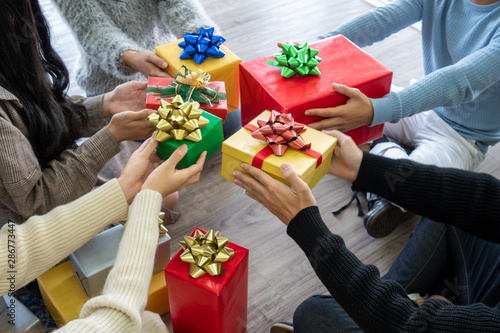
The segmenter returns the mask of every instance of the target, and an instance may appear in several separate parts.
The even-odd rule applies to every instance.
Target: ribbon
[[[203,117],[198,102],[184,102],[181,96],[176,95],[171,104],[164,100],[159,101],[161,105],[158,109],[158,113],[154,113],[148,116],[150,123],[156,126],[156,131],[154,134],[155,139],[160,142],[166,141],[172,138],[176,140],[187,140],[197,142],[202,139],[200,128],[208,126],[209,121],[207,118]]]
[[[193,33],[185,32],[184,41],[177,45],[185,50],[180,54],[180,59],[186,59],[193,58],[197,64],[201,64],[208,56],[216,58],[221,58],[225,56],[225,52],[220,49],[220,47],[226,40],[221,36],[213,35],[214,31],[214,27],[207,29],[201,27],[197,33]]]
[[[211,276],[221,276],[225,270],[222,267],[222,263],[227,261],[234,257],[234,250],[227,247],[228,239],[221,236],[219,231],[215,232],[211,230],[204,234],[197,228],[193,236],[184,236],[184,240],[179,243],[182,249],[184,250],[180,257],[182,261],[190,263],[189,274],[195,279],[207,273]]]
[[[165,212],[160,212],[159,215],[159,221],[158,219],[159,227],[159,235],[160,237],[164,236],[168,232],[167,228],[163,225],[163,219],[165,215]],[[121,224],[125,227],[126,227],[126,224],[127,220],[120,221]]]
[[[220,92],[218,87],[210,87],[209,84],[210,75],[199,68],[198,72],[190,71],[187,67],[183,65],[172,82],[166,87],[162,87],[158,84],[155,86],[147,86],[147,94],[153,94],[158,95],[155,99],[172,98],[179,94],[185,101],[194,101],[208,104],[212,107],[212,103],[219,103],[220,100],[226,100],[226,93]]]
[[[281,114],[276,111],[272,111],[269,120],[259,119],[257,121],[259,128],[249,123],[243,127],[252,131],[251,136],[256,139],[267,141],[268,145],[256,154],[251,164],[258,168],[262,168],[263,161],[272,154],[279,156],[283,156],[289,147],[296,149],[317,159],[317,168],[322,162],[322,154],[311,149],[311,144],[306,144],[300,134],[305,132],[307,128],[304,124],[295,122],[291,114]]]
[[[274,55],[277,62],[268,59],[266,63],[273,66],[281,67],[281,75],[286,78],[290,78],[296,74],[317,76],[321,74],[317,66],[322,59],[316,56],[319,51],[308,47],[308,42],[299,47],[292,43],[287,44],[282,44],[282,53]]]

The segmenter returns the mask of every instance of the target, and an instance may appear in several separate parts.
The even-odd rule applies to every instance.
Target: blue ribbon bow
[[[225,52],[220,49],[220,47],[226,40],[221,36],[217,36],[213,35],[214,31],[214,27],[207,29],[201,27],[197,33],[193,33],[185,32],[184,41],[177,45],[185,50],[180,54],[180,59],[186,59],[193,58],[196,63],[200,64],[208,57],[220,58],[225,56]]]

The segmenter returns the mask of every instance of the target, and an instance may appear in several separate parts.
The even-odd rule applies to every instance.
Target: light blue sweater
[[[464,137],[476,140],[480,149],[485,153],[488,146],[496,144],[500,139],[500,1],[490,5],[477,5],[468,0],[398,0],[384,7],[379,7],[343,25],[320,37],[325,37],[342,34],[361,47],[370,45],[418,21],[422,20],[422,41],[425,77],[399,92],[392,92],[384,97],[371,100],[374,108],[374,116],[373,125],[389,121],[394,122],[422,111],[433,110],[447,123]]]

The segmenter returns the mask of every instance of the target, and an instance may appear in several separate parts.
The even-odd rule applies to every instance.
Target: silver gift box
[[[41,320],[32,313],[27,307],[14,297],[6,295],[0,298],[0,332],[22,332],[30,330],[43,330],[43,326]]]
[[[91,298],[100,295],[104,286],[108,274],[114,264],[120,241],[125,227],[122,225],[117,225],[98,234],[69,256],[74,276],[81,286],[88,298]],[[170,236],[167,234],[159,237],[155,258],[153,274],[161,272],[170,260]]]

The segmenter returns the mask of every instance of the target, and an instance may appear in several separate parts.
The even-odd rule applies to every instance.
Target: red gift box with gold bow
[[[304,112],[309,109],[335,107],[346,103],[346,96],[336,93],[332,88],[332,82],[359,89],[370,98],[379,98],[389,93],[393,72],[347,39],[343,36],[339,35],[309,44],[309,47],[319,51],[317,55],[321,60],[317,66],[321,73],[317,76],[305,75],[295,75],[289,78],[283,77],[280,69],[266,64],[266,60],[274,60],[274,54],[248,61],[240,64],[241,106],[242,126],[265,110],[275,110],[279,112],[292,114],[296,121],[307,124],[321,120],[322,117],[305,116]],[[347,132],[358,145],[381,137],[383,133],[383,124],[371,127],[363,126]]]
[[[248,280],[248,249],[242,247],[229,241],[218,233],[211,231],[207,232],[199,228],[195,228],[191,235],[185,237],[181,248],[171,260],[164,270],[168,287],[170,311],[174,332],[235,333],[245,332],[247,319]]]

